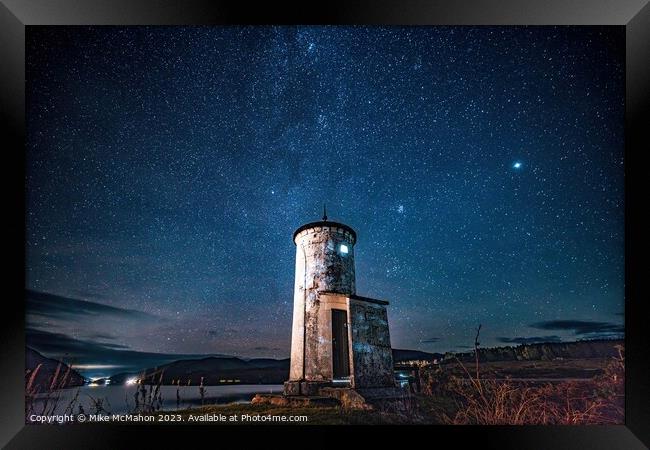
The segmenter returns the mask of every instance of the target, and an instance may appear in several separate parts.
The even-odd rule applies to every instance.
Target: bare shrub
[[[107,398],[95,397],[88,395],[91,401],[91,414],[111,414],[110,407],[110,403]]]
[[[205,403],[205,396],[206,390],[204,384],[204,377],[201,377],[200,381],[199,390],[200,397],[202,407]]]
[[[138,380],[138,386],[134,394],[135,405],[133,409],[133,413],[150,413],[162,410],[163,400],[161,389],[163,379],[164,371],[162,371],[147,375],[144,372]],[[146,383],[148,378],[151,383]],[[159,375],[157,379],[155,375]]]
[[[178,379],[176,385],[177,386],[176,393],[176,409],[179,410],[180,408],[181,401],[180,390],[180,379]]]

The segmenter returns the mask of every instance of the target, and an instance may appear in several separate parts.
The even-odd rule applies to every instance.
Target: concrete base
[[[412,394],[408,388],[398,387],[375,387],[371,388],[357,388],[356,391],[368,401],[377,400],[399,400],[412,398]]]
[[[343,387],[333,387],[330,383],[290,381],[284,383],[284,395],[269,395],[259,394],[253,399],[253,403],[262,403],[282,405],[323,405],[330,406],[334,404],[339,405],[346,409],[363,409],[409,407],[414,398],[407,388],[395,387],[385,387],[363,388],[356,389]],[[324,399],[332,400],[330,402],[324,401]]]
[[[284,382],[284,395],[287,396],[296,396],[300,395],[300,382],[298,381],[288,381]]]
[[[327,382],[294,381],[288,381],[284,383],[284,395],[291,396],[318,396],[320,389],[326,387],[331,386],[331,383]]]
[[[302,407],[305,406],[318,406],[327,407],[338,406],[341,404],[335,399],[330,397],[320,396],[289,396],[278,394],[256,394],[254,398],[251,400],[251,404],[265,404],[277,406]]]

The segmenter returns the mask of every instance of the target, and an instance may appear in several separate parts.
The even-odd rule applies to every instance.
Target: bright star
[[[522,167],[522,163],[518,161],[514,163],[512,167],[515,169],[520,169]]]

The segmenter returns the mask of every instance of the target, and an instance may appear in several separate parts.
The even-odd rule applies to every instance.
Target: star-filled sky
[[[225,354],[249,357],[289,357],[295,250],[291,235],[300,224],[319,219],[325,202],[330,218],[348,224],[359,233],[355,251],[358,294],[391,301],[388,312],[393,347],[433,351],[462,350],[473,343],[475,326],[482,324],[482,346],[617,336],[622,332],[624,267],[623,156],[624,120],[624,28],[618,27],[29,27],[27,37],[27,164],[26,271],[28,344],[51,356],[65,355],[92,373],[113,372],[150,361],[199,354]]]

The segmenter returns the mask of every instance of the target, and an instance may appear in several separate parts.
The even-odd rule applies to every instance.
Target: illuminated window
[[[340,252],[343,254],[348,254],[348,252],[349,250],[347,245],[343,244],[341,244],[340,247]]]

